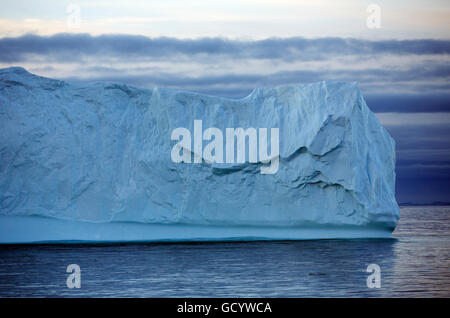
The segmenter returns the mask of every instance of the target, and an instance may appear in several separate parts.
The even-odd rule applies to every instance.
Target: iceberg
[[[73,84],[34,75],[19,67],[0,69],[0,243],[160,241],[263,240],[390,237],[399,219],[399,208],[395,199],[395,142],[367,106],[356,83],[328,82],[254,89],[248,96],[240,99],[231,99],[163,88],[143,89],[115,83]],[[267,142],[267,155],[277,149],[276,157],[253,156],[250,134],[229,148],[227,140],[217,144],[213,152],[206,156],[212,139],[204,138],[208,127],[215,137],[231,128],[256,129],[260,152],[262,139]],[[200,137],[181,146],[172,136],[179,127],[195,134],[200,120],[203,126]],[[237,152],[238,145],[250,150],[233,161],[225,160],[230,150]],[[173,160],[174,149],[183,155],[186,160]],[[261,173],[276,160],[276,169],[269,173]],[[276,128],[278,140],[271,139],[275,132]]]

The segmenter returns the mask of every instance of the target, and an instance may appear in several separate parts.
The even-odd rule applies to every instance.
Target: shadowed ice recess
[[[395,199],[395,143],[368,107],[355,83],[320,82],[311,84],[257,89],[243,99],[230,99],[189,92],[157,88],[149,90],[111,83],[95,83],[82,86],[36,76],[21,68],[0,69],[0,243],[66,241],[149,241],[298,239],[390,237],[399,217],[399,209]],[[223,131],[227,128],[279,128],[279,168],[276,174],[260,174],[261,161],[233,165],[221,163],[176,163],[171,160],[171,151],[175,143],[170,136],[174,129],[184,127],[192,132],[195,120],[202,120],[204,129],[214,126]]]

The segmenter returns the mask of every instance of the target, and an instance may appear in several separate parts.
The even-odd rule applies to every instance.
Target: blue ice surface
[[[366,104],[356,83],[322,82],[308,84],[255,89],[249,96],[241,99],[230,99],[189,92],[157,88],[149,90],[113,83],[100,83],[77,85],[37,76],[17,67],[0,70],[0,189],[1,243],[51,241],[120,241],[264,239],[302,239],[342,237],[384,237],[394,229],[399,217],[399,209],[395,199],[395,143]],[[184,127],[192,132],[195,120],[202,120],[203,128],[215,127],[225,132],[227,128],[279,128],[279,170],[274,174],[261,174],[262,160],[231,165],[204,160],[200,163],[175,163],[170,158],[175,143],[170,137],[174,129]],[[196,153],[195,147],[186,147],[187,151],[203,158],[204,153]]]

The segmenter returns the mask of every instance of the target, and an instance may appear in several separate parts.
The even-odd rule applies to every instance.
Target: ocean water
[[[439,297],[450,297],[450,206],[436,207],[402,207],[400,222],[391,239],[287,241],[276,242],[156,244],[44,245],[16,245],[0,246],[0,297]],[[78,264],[81,269],[81,288],[69,289],[66,284],[67,275],[66,269],[69,264]],[[366,279],[371,274],[366,271],[368,264],[380,265],[381,288],[367,288]]]

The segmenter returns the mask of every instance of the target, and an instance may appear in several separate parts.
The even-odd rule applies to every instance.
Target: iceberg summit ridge
[[[162,88],[144,89],[116,83],[73,84],[34,75],[19,67],[0,69],[0,229],[0,243],[48,242],[53,241],[157,241],[282,239],[390,237],[399,217],[399,209],[395,199],[395,142],[367,106],[356,83],[324,82],[256,89],[243,99],[232,99]],[[247,151],[241,160],[225,161],[227,150],[225,138],[227,129],[255,129],[258,150],[267,128],[268,152],[275,150],[270,129],[278,129],[278,165],[275,173],[263,174],[260,169],[269,165],[267,158],[251,157],[251,138],[243,139]],[[201,121],[203,129],[214,128],[223,133],[223,160],[211,161],[205,154],[205,148],[213,139],[201,140],[202,148],[195,147],[194,132],[195,121]],[[188,153],[192,162],[173,162],[171,154],[178,140],[171,138],[172,132],[181,127],[192,133],[190,145],[176,150]],[[235,147],[240,145],[237,137]]]

